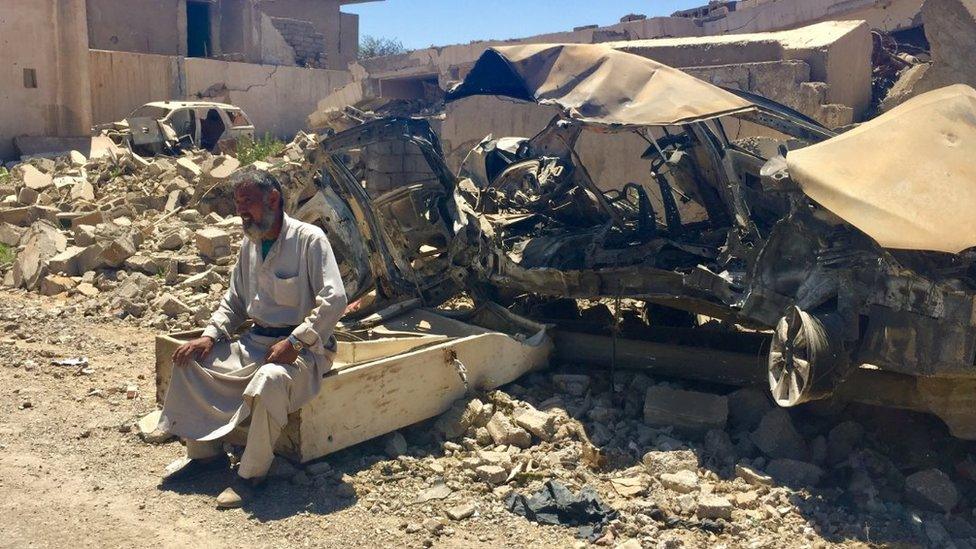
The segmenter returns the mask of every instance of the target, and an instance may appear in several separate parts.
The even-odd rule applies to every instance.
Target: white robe
[[[208,358],[175,366],[158,427],[188,440],[211,441],[223,437],[248,418],[254,408],[254,398],[259,397],[275,426],[280,429],[287,421],[287,415],[299,409],[317,394],[323,377],[331,367],[335,351],[329,347],[335,326],[343,313],[347,302],[338,267],[329,242],[320,228],[292,219],[285,214],[281,232],[264,260],[261,255],[260,243],[244,240],[228,289],[203,334],[218,340]],[[268,347],[284,337],[265,337],[247,332],[237,341],[230,341],[231,336],[248,318],[265,327],[298,326],[291,333],[307,346],[294,364],[277,364],[262,368]]]

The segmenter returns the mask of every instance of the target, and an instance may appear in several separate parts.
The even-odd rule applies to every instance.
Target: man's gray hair
[[[284,194],[281,186],[279,182],[274,176],[267,172],[262,170],[253,169],[240,171],[232,176],[231,181],[234,192],[241,188],[252,185],[261,190],[264,196],[268,195],[272,189],[278,191],[279,195],[279,205],[282,210],[284,209]]]

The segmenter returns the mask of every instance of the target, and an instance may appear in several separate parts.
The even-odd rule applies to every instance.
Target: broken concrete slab
[[[189,158],[187,157],[181,157],[176,162],[176,168],[179,175],[186,180],[192,182],[198,180],[202,174],[202,170],[199,165]]]
[[[664,487],[676,492],[684,494],[691,493],[697,491],[699,487],[699,481],[697,473],[687,470],[682,470],[675,473],[664,473],[660,475],[659,479]]]
[[[24,183],[26,187],[38,192],[41,192],[53,186],[53,179],[50,173],[42,172],[32,165],[27,163],[23,163],[14,168],[14,175],[19,177]]]
[[[750,439],[763,453],[772,458],[784,458],[801,460],[808,456],[809,448],[805,440],[795,428],[788,412],[781,408],[774,408],[764,415],[757,429],[751,433]]]
[[[703,437],[710,429],[725,429],[728,413],[728,404],[726,396],[670,388],[664,385],[657,385],[648,388],[645,398],[644,409],[644,422],[651,427],[662,427],[673,426],[676,431],[690,436]]]
[[[556,425],[555,416],[535,409],[525,409],[519,408],[514,413],[514,419],[515,423],[543,441],[547,441],[551,440],[556,430]]]
[[[959,493],[954,483],[945,473],[938,469],[927,469],[908,476],[905,480],[905,491],[908,502],[928,510],[946,513],[950,512],[959,503]]]
[[[78,246],[67,246],[64,251],[56,255],[49,260],[49,270],[54,273],[62,273],[68,276],[76,276],[83,272],[79,270],[79,259],[85,250],[85,248]]]
[[[66,292],[75,287],[76,283],[72,278],[56,275],[47,275],[41,281],[39,290],[42,295],[52,296]]]
[[[154,306],[164,314],[170,317],[177,317],[184,314],[189,315],[193,315],[193,309],[174,295],[169,293],[165,293],[157,300]]]
[[[646,453],[641,460],[648,472],[655,475],[669,473],[676,473],[683,470],[697,472],[700,465],[698,456],[692,450],[682,450],[662,451],[654,450]]]
[[[16,287],[22,287],[28,289],[34,289],[38,288],[42,279],[49,271],[48,261],[67,248],[67,239],[57,228],[45,221],[38,221],[31,226],[24,238],[24,248],[18,253],[11,270],[13,274],[13,281]]]
[[[734,507],[730,501],[724,497],[713,495],[703,495],[698,498],[697,517],[705,519],[720,519],[731,520],[732,516],[732,511]]]
[[[501,444],[513,446],[520,448],[528,448],[531,444],[532,440],[529,432],[513,423],[510,418],[500,411],[495,413],[485,427],[496,444]]]
[[[816,486],[820,481],[823,476],[824,472],[821,468],[811,463],[790,459],[774,459],[766,466],[766,470],[771,477],[776,481],[783,484],[794,487],[809,487]]]

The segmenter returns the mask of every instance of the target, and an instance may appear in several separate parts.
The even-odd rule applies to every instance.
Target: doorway
[[[210,13],[210,2],[205,2],[187,1],[187,57],[209,57],[213,52],[210,32],[211,28]]]

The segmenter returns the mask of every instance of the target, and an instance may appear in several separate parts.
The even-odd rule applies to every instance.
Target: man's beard
[[[264,215],[262,221],[258,222],[253,219],[249,221],[242,218],[242,227],[245,234],[251,241],[257,243],[261,242],[265,234],[271,229],[274,224],[274,219],[272,215]]]

